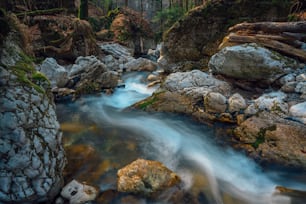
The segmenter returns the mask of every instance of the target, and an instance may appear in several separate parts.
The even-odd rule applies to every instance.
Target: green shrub
[[[162,32],[169,29],[170,27],[184,15],[184,11],[183,8],[179,7],[171,7],[158,12],[157,13],[154,17],[153,20],[154,23],[159,23],[161,24]]]

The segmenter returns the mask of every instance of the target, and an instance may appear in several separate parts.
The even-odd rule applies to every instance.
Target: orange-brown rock
[[[240,142],[239,146],[243,149],[247,150],[251,157],[254,157],[264,164],[274,164],[296,169],[306,169],[306,125],[286,119],[284,119],[270,113],[263,112],[246,120],[240,124],[240,126],[235,129],[234,134]]]
[[[153,197],[162,192],[171,189],[171,188],[179,185],[181,181],[178,175],[173,172],[166,167],[160,162],[141,159],[137,159],[137,160],[119,170],[117,174],[118,177],[117,186],[118,191],[139,194],[144,196]]]

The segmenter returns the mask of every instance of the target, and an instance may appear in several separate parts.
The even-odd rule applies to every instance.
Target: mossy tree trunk
[[[87,19],[88,17],[88,0],[81,0],[81,2],[79,10],[79,18],[82,19]]]

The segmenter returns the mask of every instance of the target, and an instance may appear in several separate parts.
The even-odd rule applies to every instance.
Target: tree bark
[[[229,38],[229,42],[240,43],[256,43],[283,53],[289,56],[296,57],[301,60],[305,62],[306,62],[306,51],[301,50],[287,44],[268,38],[259,37],[253,36],[241,36],[236,34],[232,34],[228,36]]]
[[[297,22],[267,22],[247,23],[241,23],[229,28],[229,32],[235,32],[241,30],[261,31],[269,33],[279,33],[283,32],[302,33],[306,33],[306,21],[299,21]]]
[[[87,19],[88,17],[88,0],[81,0],[81,2],[79,10],[79,18],[83,20],[83,19]]]

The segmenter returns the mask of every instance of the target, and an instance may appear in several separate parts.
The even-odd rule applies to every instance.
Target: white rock
[[[229,47],[226,47],[219,52],[212,56],[209,62],[209,67],[211,72],[239,79],[252,80],[250,81],[259,80],[264,80],[271,83],[283,75],[291,72],[292,68],[297,68],[298,63],[293,60],[271,51],[269,49],[263,48],[253,43],[251,44],[246,44]]]
[[[304,103],[301,103],[291,106],[289,110],[290,115],[294,117],[300,118],[303,122],[304,123],[306,124],[306,102],[302,102]]]
[[[147,81],[152,81],[150,82],[155,81],[159,79],[159,76],[154,74],[149,74],[147,78]]]
[[[271,93],[262,95],[257,99],[254,102],[255,107],[258,111],[262,111],[264,110],[278,113],[279,112],[286,113],[284,114],[288,113],[288,104],[284,102],[284,100],[287,96],[285,93],[281,92],[273,92]]]
[[[300,93],[306,93],[306,81],[304,82],[303,80],[302,82],[298,82],[298,83],[295,88],[295,92]]]
[[[280,83],[283,85],[287,84],[287,83],[295,81],[295,75],[291,73],[286,75],[280,79]]]
[[[98,192],[97,191],[94,187],[84,184],[77,182],[79,181],[73,180],[65,186],[62,190],[61,192],[61,196],[69,200],[70,202],[68,203],[73,204],[80,204],[85,203],[85,202],[94,200],[96,197]]]
[[[106,71],[105,66],[101,61],[94,56],[87,56],[85,57],[81,56],[77,58],[74,65],[71,68],[69,75],[71,77],[85,72],[89,72],[90,70],[99,69],[103,69],[103,73],[104,72]]]
[[[170,74],[166,79],[164,83],[164,88],[165,88],[170,91],[183,91],[187,89],[190,91],[190,88],[204,88],[208,91],[212,91],[219,92],[223,94],[224,94],[228,93],[231,88],[229,84],[225,82],[219,80],[210,75],[199,70],[193,70],[189,72],[178,72]]]
[[[50,81],[52,87],[63,87],[67,84],[68,80],[68,72],[63,66],[59,65],[55,59],[53,58],[46,58],[41,65],[36,68],[39,71],[46,75]]]
[[[230,97],[228,101],[229,101],[229,110],[231,113],[236,112],[240,112],[238,111],[243,110],[247,107],[245,99],[238,93],[233,94],[231,97]]]
[[[100,45],[100,48],[105,52],[112,55],[113,56],[118,59],[120,59],[120,58],[124,60],[124,62],[130,61],[130,60],[134,59],[133,56],[134,55],[133,50],[121,45],[117,43],[104,43]]]
[[[128,62],[125,64],[125,68],[129,71],[147,71],[151,72],[157,69],[157,65],[156,63],[144,58],[138,58],[133,60],[132,60]]]
[[[306,73],[303,73],[301,74],[296,77],[296,81],[301,82],[306,82]]]
[[[215,92],[210,92],[212,93],[208,93],[204,98],[204,105],[207,112],[225,113],[227,106],[227,101],[226,97],[219,93]]]

